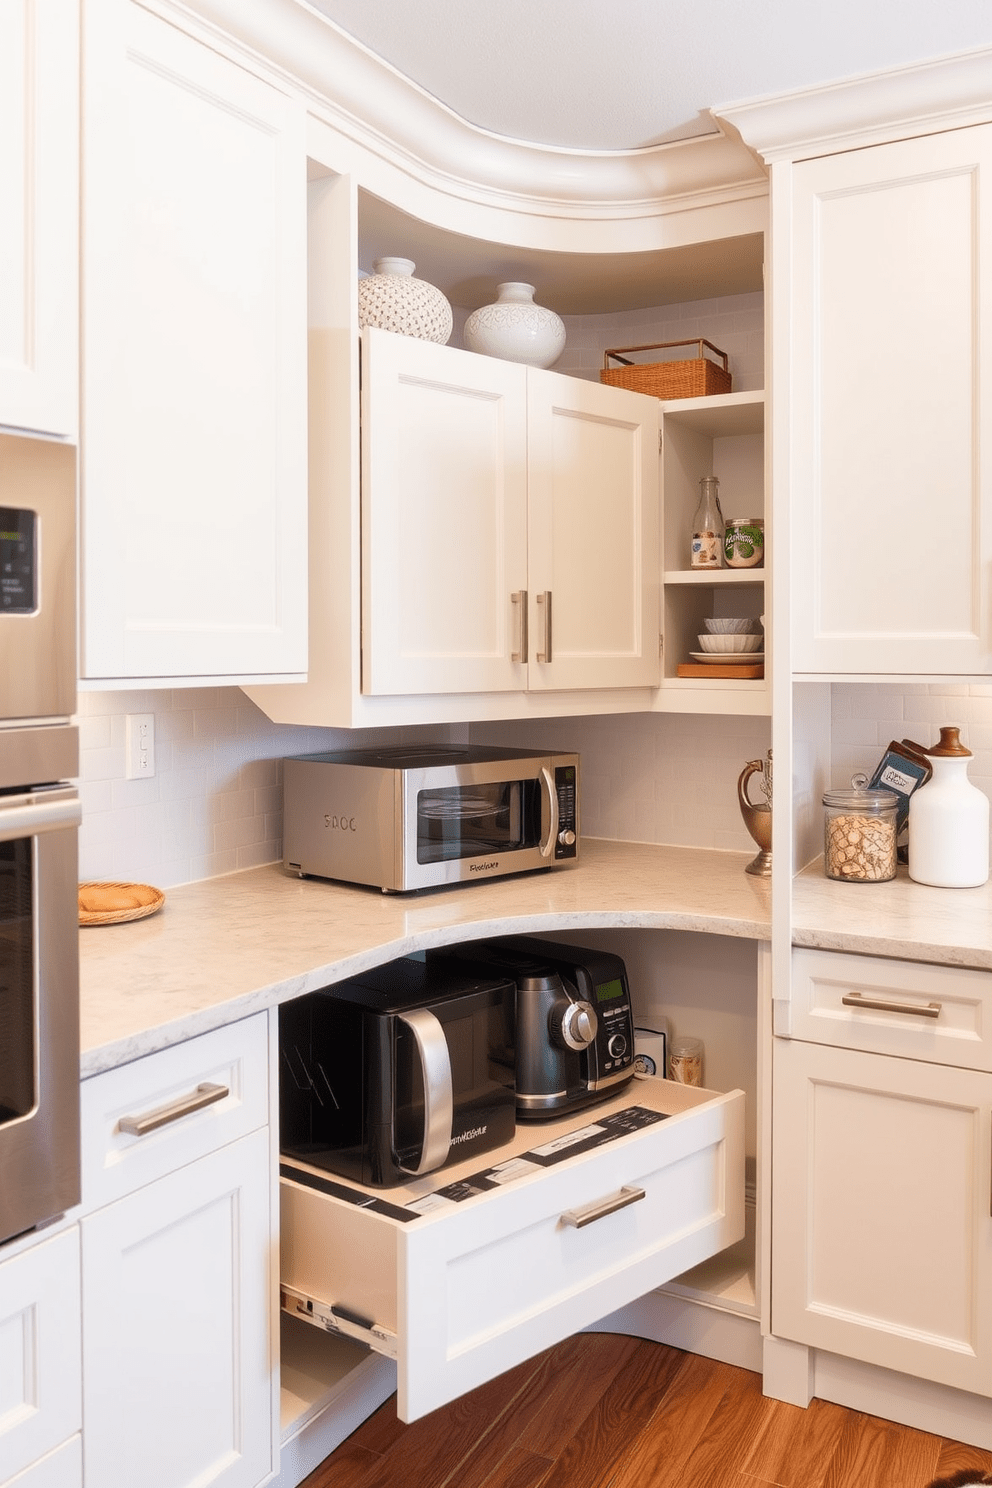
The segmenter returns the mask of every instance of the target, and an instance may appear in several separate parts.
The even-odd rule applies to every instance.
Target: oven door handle
[[[450,1149],[453,1113],[452,1071],[447,1043],[442,1025],[428,1009],[420,1008],[398,1015],[398,1020],[411,1032],[420,1063],[424,1092],[424,1131],[420,1159],[417,1167],[408,1167],[396,1160],[401,1171],[416,1176],[431,1172],[442,1166],[447,1159]],[[396,1149],[395,1125],[391,1137],[394,1155]],[[396,1102],[393,1106],[394,1120]]]
[[[66,792],[59,792],[57,798],[44,800],[17,798],[9,805],[0,807],[0,842],[36,835],[47,831],[79,826],[81,822],[81,807],[78,795],[74,789]]]
[[[542,792],[547,796],[549,820],[549,828],[547,838],[540,843],[540,853],[542,857],[546,858],[552,855],[558,834],[559,826],[559,814],[558,797],[552,773],[546,766],[542,766],[540,780]]]

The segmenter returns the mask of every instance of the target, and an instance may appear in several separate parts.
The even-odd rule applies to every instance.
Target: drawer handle
[[[221,1100],[230,1095],[230,1087],[208,1083],[200,1083],[194,1092],[174,1102],[156,1109],[142,1116],[126,1116],[121,1118],[118,1125],[121,1132],[139,1137]]]
[[[853,992],[842,996],[843,1005],[930,1018],[937,1018],[941,1012],[942,1004],[933,1002],[923,1005],[869,997],[859,992]]]
[[[561,1224],[570,1227],[581,1228],[646,1198],[645,1189],[633,1187],[623,1187],[615,1194],[584,1207],[563,1212],[561,1216]]]

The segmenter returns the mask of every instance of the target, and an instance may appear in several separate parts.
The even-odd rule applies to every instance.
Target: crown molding
[[[716,133],[629,151],[582,151],[505,138],[469,124],[301,0],[172,0],[169,9],[192,16],[306,97],[314,114],[377,160],[431,188],[474,203],[525,214],[578,219],[638,219],[670,213],[673,204],[699,197],[709,201],[766,193],[766,172],[747,147],[715,119]]]
[[[779,159],[796,159],[939,130],[963,127],[992,119],[992,48],[985,47],[796,92],[714,107],[712,115],[741,138],[767,165]]]

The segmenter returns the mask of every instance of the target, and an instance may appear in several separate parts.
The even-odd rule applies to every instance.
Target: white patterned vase
[[[534,286],[519,282],[507,282],[497,286],[497,299],[495,303],[477,309],[469,316],[464,328],[464,343],[470,351],[547,369],[556,362],[564,349],[566,334],[562,319],[552,311],[533,302]]]
[[[359,327],[377,327],[400,334],[443,344],[449,340],[453,323],[450,304],[440,290],[425,281],[413,277],[415,263],[405,258],[389,257],[374,260],[374,274],[358,281]]]

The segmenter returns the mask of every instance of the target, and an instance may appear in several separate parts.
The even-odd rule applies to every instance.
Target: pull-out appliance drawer
[[[739,1240],[744,1234],[744,1093],[721,1094],[648,1078],[594,1110],[519,1131],[514,1142],[489,1154],[491,1165],[473,1161],[393,1189],[359,1189],[294,1161],[281,1165],[282,1307],[331,1331],[348,1334],[397,1359],[399,1417],[414,1420],[629,1302]]]

